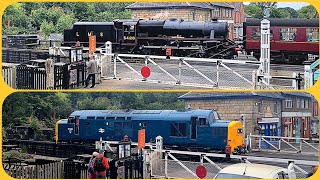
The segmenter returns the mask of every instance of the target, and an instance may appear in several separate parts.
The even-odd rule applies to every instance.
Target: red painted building
[[[282,108],[282,136],[286,137],[307,138],[311,137],[311,119],[312,115],[311,104],[312,103],[311,98],[312,98],[309,94],[305,93],[294,93],[284,92],[286,93],[282,93],[284,98]]]

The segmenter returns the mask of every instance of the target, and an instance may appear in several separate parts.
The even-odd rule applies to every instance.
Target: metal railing
[[[101,51],[101,54],[107,57],[102,57],[102,75],[106,78],[122,79],[131,80],[135,80],[168,84],[174,84],[186,86],[221,89],[255,89],[256,82],[254,82],[256,74],[256,70],[252,71],[241,68],[235,68],[230,64],[237,65],[242,65],[246,64],[258,68],[260,63],[256,61],[228,60],[224,59],[190,58],[192,57],[170,57],[170,59],[165,56],[144,55],[130,54],[118,54],[110,53],[109,49]],[[152,73],[149,78],[143,78],[139,70],[144,66],[148,66],[148,67]],[[108,74],[105,69],[113,72]],[[114,67],[111,70],[110,67]]]
[[[264,69],[264,64],[262,62],[253,60],[221,59],[202,58],[166,56],[130,54],[122,54],[112,53],[112,46],[111,42],[107,42],[105,45],[97,49],[102,56],[102,76],[106,79],[117,79],[141,81],[153,83],[159,83],[168,84],[215,89],[298,89],[298,84],[302,81],[300,77],[274,77],[269,74],[261,74],[261,69]],[[148,66],[151,72],[150,78],[143,78],[140,71],[143,66]],[[267,76],[271,82],[265,82],[265,78],[260,79]],[[275,82],[282,81],[278,84],[273,84],[274,80]]]
[[[253,135],[251,134],[247,136],[247,146],[249,150],[257,150],[264,151],[262,150],[271,151],[278,151],[292,153],[318,154],[319,153],[318,144],[319,143],[315,143],[307,142],[311,140],[307,138],[305,138],[285,137],[275,136],[271,136]]]
[[[211,159],[221,158],[220,159],[225,157],[225,154],[210,153],[198,152],[182,151],[172,150],[163,150],[153,149],[151,152],[150,164],[151,166],[151,176],[157,178],[197,178],[196,174],[196,169],[200,164],[206,167],[208,173],[206,178],[214,178],[217,173],[223,168],[232,164],[224,162],[215,162]],[[294,169],[295,167],[297,177],[303,178],[306,177],[307,171],[300,166],[313,166],[318,165],[318,161],[314,161],[291,159],[287,159],[264,157],[259,157],[243,155],[230,155],[231,162],[236,162],[247,163],[256,162],[268,164],[272,164],[276,163],[277,165],[282,164],[282,166],[287,166],[290,162],[294,162]],[[177,158],[183,156],[191,156],[194,161],[188,161],[180,160]]]

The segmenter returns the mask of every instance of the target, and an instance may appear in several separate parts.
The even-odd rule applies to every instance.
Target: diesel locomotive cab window
[[[307,42],[319,42],[319,28],[307,28],[306,31]]]
[[[296,41],[296,37],[297,29],[295,28],[280,28],[280,40],[285,41]]]
[[[170,136],[182,137],[186,137],[186,123],[171,123]]]
[[[73,117],[69,117],[68,119],[68,123],[75,123],[75,118]]]
[[[199,118],[200,125],[208,125],[207,119],[205,118]]]

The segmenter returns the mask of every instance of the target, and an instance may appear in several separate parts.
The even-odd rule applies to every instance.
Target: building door
[[[190,130],[190,136],[191,140],[196,140],[197,138],[197,117],[191,117],[191,120],[190,127],[191,125]]]

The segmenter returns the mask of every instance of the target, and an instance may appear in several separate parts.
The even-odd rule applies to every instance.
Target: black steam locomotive
[[[72,29],[68,29],[64,31],[64,45],[69,46],[74,46],[78,40],[83,46],[88,46],[89,36],[95,35],[96,39],[97,47],[104,45],[105,42],[110,41],[113,45],[113,52],[142,54],[159,55],[166,55],[166,50],[171,49],[171,55],[178,56],[200,57],[221,58],[233,57],[234,53],[233,49],[236,47],[233,42],[228,39],[228,27],[227,23],[214,20],[210,22],[202,22],[186,21],[175,19],[170,19],[168,20],[115,20],[112,22],[78,22],[74,24]]]

